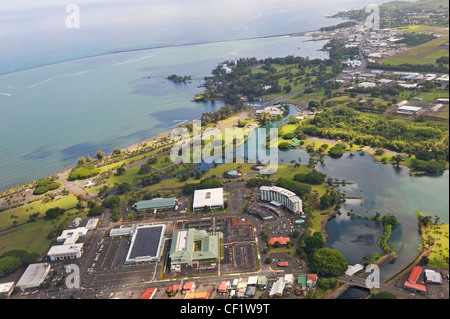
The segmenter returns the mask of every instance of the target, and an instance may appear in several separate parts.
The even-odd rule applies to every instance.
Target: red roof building
[[[278,261],[278,266],[281,267],[287,267],[288,266],[288,262],[286,261],[280,261],[279,263]]]
[[[421,273],[422,269],[422,267],[417,266],[415,267],[414,267],[408,279],[408,281],[412,284],[416,284]]]
[[[140,298],[141,299],[152,299],[157,290],[156,286],[155,288],[148,288]]]
[[[194,291],[195,287],[196,287],[194,282],[186,282],[183,288],[183,293],[195,292]]]
[[[208,292],[190,292],[186,294],[185,299],[207,299],[209,297],[210,293],[210,291],[206,291]]]
[[[317,280],[317,274],[308,274],[307,277],[307,281],[309,281],[316,282]]]
[[[290,240],[288,237],[274,237],[270,238],[268,242],[270,245],[274,245],[277,241],[278,242],[283,245],[284,245],[291,241]]]
[[[228,285],[227,287],[227,283],[226,281],[222,281],[219,285],[217,291],[220,293],[226,293],[227,289]]]
[[[421,285],[417,284],[410,283],[409,281],[405,281],[404,286],[404,288],[408,288],[415,289],[417,291],[425,293],[427,292],[427,290],[426,286]]]

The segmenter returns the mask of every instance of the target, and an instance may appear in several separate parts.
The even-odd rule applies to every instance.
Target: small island
[[[186,82],[191,80],[193,78],[189,75],[190,76],[179,76],[175,74],[173,74],[169,76],[168,75],[167,79],[176,83],[186,83]]]

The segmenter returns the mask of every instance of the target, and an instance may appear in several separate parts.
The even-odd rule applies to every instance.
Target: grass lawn
[[[294,75],[292,79],[290,80],[285,76],[279,79],[278,83],[282,89],[286,84],[290,84],[292,88],[290,92],[293,92],[304,89],[310,86],[308,83],[315,81],[317,78],[317,76],[311,75],[310,76],[304,75],[300,76],[300,80],[296,82],[295,79],[297,78],[296,75],[300,70],[290,65],[285,66],[274,64],[271,65],[276,69],[278,73],[283,72],[288,72],[288,71]],[[262,97],[263,99],[265,98],[269,99],[278,98],[282,97],[287,94],[284,90],[282,92],[275,94],[269,94]],[[309,67],[305,69],[306,74],[307,74],[313,71],[313,67]],[[332,70],[331,66],[326,68],[326,73],[330,73]],[[307,79],[311,82],[302,81]]]
[[[422,236],[423,242],[431,241],[434,242],[433,250],[429,256],[429,265],[439,267],[445,269],[449,269],[448,259],[449,257],[449,224],[441,224],[439,225],[430,225],[424,228]]]
[[[13,221],[17,221],[17,224],[20,225],[26,223],[29,219],[29,215],[35,213],[40,212],[39,218],[44,217],[47,210],[51,208],[58,207],[68,209],[75,207],[78,201],[74,195],[68,195],[56,200],[49,202],[45,203],[42,201],[37,201],[20,207],[5,211],[0,214],[0,231],[8,228],[12,226]],[[11,218],[11,215],[17,216],[17,218]]]
[[[51,220],[43,218],[35,222],[28,223],[14,228],[5,232],[4,234],[0,236],[0,255],[10,250],[21,249],[31,252],[35,252],[41,255],[43,255],[49,247],[51,243],[51,239],[48,238],[48,234],[53,230],[61,223],[68,219],[70,220],[74,218],[76,211],[73,209],[68,211],[57,220]]]
[[[433,102],[435,99],[440,98],[449,98],[449,93],[448,91],[445,91],[441,92],[433,92],[423,93],[415,97],[420,98],[422,98],[424,102]]]

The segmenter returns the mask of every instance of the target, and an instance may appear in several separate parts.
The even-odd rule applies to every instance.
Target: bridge
[[[338,289],[333,292],[328,298],[331,299],[336,299],[340,295],[348,288],[353,287],[357,287],[367,289],[372,293],[375,292],[388,292],[396,296],[407,299],[412,299],[410,298],[419,299],[427,299],[427,296],[420,293],[416,293],[412,294],[411,291],[401,288],[382,283],[379,284],[379,288],[375,288],[369,289],[366,285],[366,279],[359,277],[352,277],[343,275],[337,278],[337,279],[344,284]]]

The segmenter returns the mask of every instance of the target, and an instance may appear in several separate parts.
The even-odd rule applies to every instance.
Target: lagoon
[[[339,190],[352,197],[360,197],[364,199],[347,199],[340,210],[341,214],[332,219],[326,224],[327,242],[327,247],[338,250],[346,257],[349,264],[363,263],[363,257],[383,251],[376,243],[383,232],[383,226],[377,226],[375,222],[347,216],[347,212],[353,209],[356,214],[362,216],[372,216],[378,211],[382,216],[392,212],[401,224],[394,227],[388,243],[392,242],[395,246],[395,251],[398,256],[394,263],[383,265],[380,269],[380,279],[385,280],[396,273],[419,253],[418,247],[421,242],[421,237],[418,230],[416,212],[420,210],[424,215],[439,216],[442,223],[449,224],[449,170],[438,176],[409,176],[409,168],[403,166],[397,167],[391,164],[383,164],[377,161],[370,154],[356,152],[353,157],[349,152],[344,154],[339,158],[325,156],[323,164],[318,163],[315,167],[319,171],[334,179],[344,180],[353,184],[337,186]],[[302,164],[308,163],[309,155],[304,149],[290,149],[285,151],[279,151],[279,164],[289,164],[291,160],[297,161],[300,157]],[[277,120],[262,127],[274,129],[281,120]],[[296,108],[291,107],[288,116],[297,114]],[[247,142],[251,143],[256,134],[252,134]],[[257,143],[261,147],[265,147],[261,143]]]

